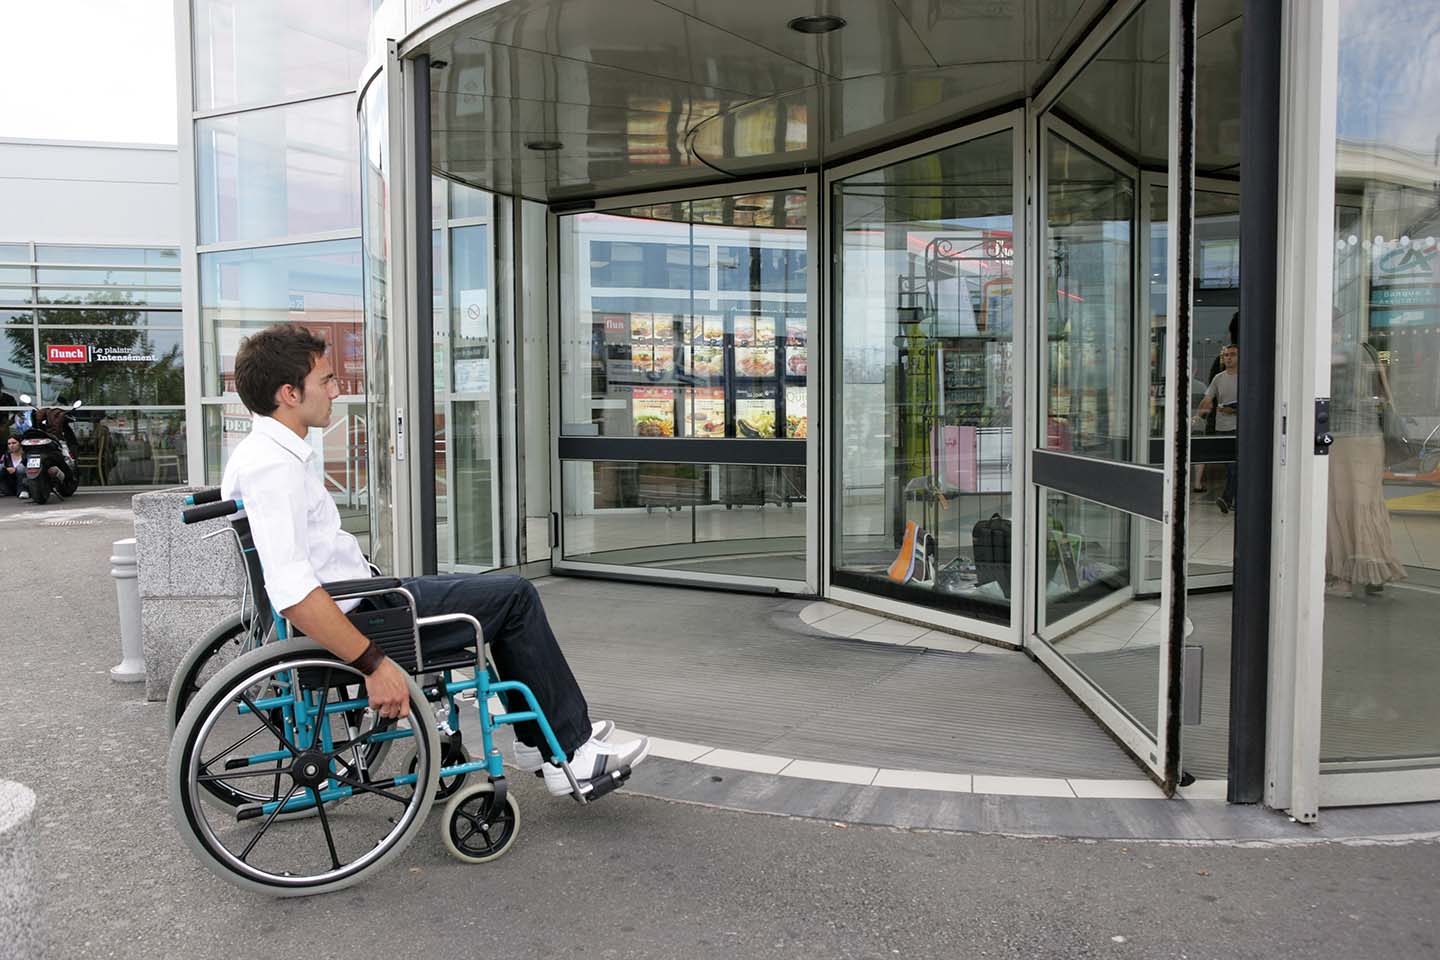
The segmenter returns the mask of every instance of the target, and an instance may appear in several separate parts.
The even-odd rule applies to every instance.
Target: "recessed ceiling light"
[[[842,17],[831,15],[800,16],[789,21],[788,25],[790,29],[806,34],[824,34],[838,30],[847,25],[847,21]]]
[[[553,140],[533,140],[525,143],[525,147],[528,149],[541,152],[552,152],[561,150],[564,146],[561,142]]]

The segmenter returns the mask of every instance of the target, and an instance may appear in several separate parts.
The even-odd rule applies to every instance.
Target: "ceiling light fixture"
[[[526,148],[534,151],[543,152],[552,152],[561,150],[564,146],[561,142],[553,140],[533,140],[525,143]]]
[[[430,68],[438,70],[448,67],[448,61],[441,59],[432,59],[429,64]]]
[[[841,29],[847,25],[847,21],[842,17],[831,15],[800,16],[789,21],[787,26],[791,29],[804,34],[825,34]]]

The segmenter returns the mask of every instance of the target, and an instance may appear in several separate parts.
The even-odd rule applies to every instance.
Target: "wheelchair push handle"
[[[221,491],[219,487],[215,487],[200,491],[186,497],[184,502],[188,506],[196,506],[221,501]]]
[[[182,519],[185,524],[191,524],[234,514],[243,508],[243,502],[239,500],[226,500],[204,504],[187,509],[182,512]]]

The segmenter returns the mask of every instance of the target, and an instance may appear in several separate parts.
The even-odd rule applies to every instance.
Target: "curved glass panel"
[[[1321,758],[1326,761],[1412,766],[1440,761],[1440,648],[1433,628],[1440,610],[1440,210],[1435,201],[1439,172],[1440,114],[1413,105],[1434,102],[1439,94],[1440,8],[1428,0],[1341,0],[1337,131],[1335,287],[1331,328],[1331,434],[1327,523]]]

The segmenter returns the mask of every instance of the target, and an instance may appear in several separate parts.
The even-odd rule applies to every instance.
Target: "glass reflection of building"
[[[181,482],[188,473],[179,252],[178,248],[42,243],[0,243],[0,414],[7,432],[26,420],[30,408],[19,399],[25,394],[41,406],[67,406],[78,399],[84,406],[70,416],[79,448],[73,452],[85,487],[126,486]]]

